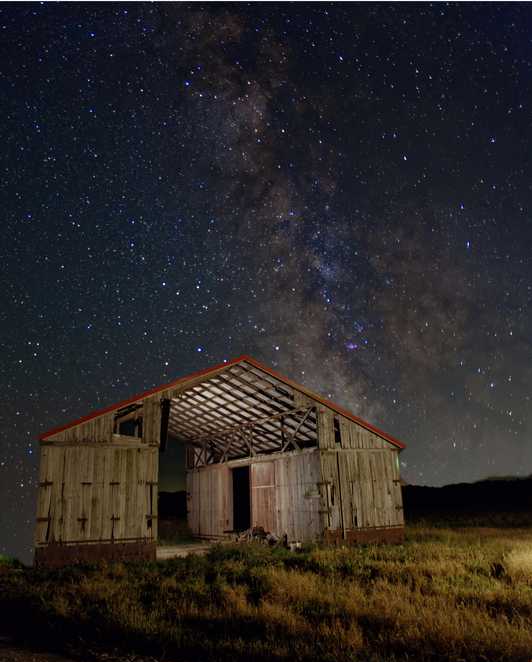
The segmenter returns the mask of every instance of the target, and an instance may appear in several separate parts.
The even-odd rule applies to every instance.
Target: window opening
[[[116,434],[141,438],[143,432],[142,405],[138,404],[134,404],[118,411],[115,416],[114,421],[114,427],[113,432]]]
[[[337,446],[341,446],[341,433],[340,422],[338,418],[339,417],[334,417],[334,435],[335,445]]]
[[[142,438],[142,418],[138,418],[133,418],[119,423],[118,430],[119,430],[118,434]]]

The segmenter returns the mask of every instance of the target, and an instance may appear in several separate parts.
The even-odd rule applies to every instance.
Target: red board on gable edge
[[[402,450],[407,446],[394,437],[356,416],[349,411],[275,371],[250,356],[243,355],[236,358],[206,369],[200,370],[179,378],[167,384],[150,389],[140,394],[98,410],[64,425],[53,428],[39,435],[39,440],[43,441],[48,437],[95,418],[111,411],[116,410],[143,399],[156,393],[173,387],[182,382],[197,378],[244,361],[284,383],[309,396],[317,401],[365,428]]]

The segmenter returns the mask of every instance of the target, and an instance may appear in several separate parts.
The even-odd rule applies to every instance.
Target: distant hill
[[[409,485],[402,485],[404,512],[406,520],[422,518],[442,518],[447,520],[449,516],[459,518],[473,514],[519,513],[525,516],[519,519],[524,523],[528,522],[526,514],[530,512],[530,522],[532,526],[532,477],[521,478],[507,477],[489,477],[491,478],[471,483],[460,483],[437,487]],[[186,491],[159,492],[159,519],[185,519],[187,514]]]
[[[532,478],[494,477],[473,483],[460,483],[437,487],[406,485],[402,487],[405,518],[411,518],[427,514],[450,513],[458,514],[479,513],[499,513],[504,512],[523,513],[530,512],[532,521]]]
[[[511,481],[532,480],[532,474],[528,476],[499,475],[489,476],[483,479],[473,482],[475,483],[479,483],[487,481]]]

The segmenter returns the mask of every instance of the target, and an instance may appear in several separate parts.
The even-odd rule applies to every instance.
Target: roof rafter
[[[96,418],[118,411],[130,405],[142,404],[145,399],[156,395],[162,398],[174,398],[178,393],[185,392],[194,386],[206,384],[218,376],[223,376],[222,382],[229,383],[234,381],[241,382],[240,392],[261,401],[263,407],[274,408],[275,404],[282,409],[291,403],[293,407],[294,392],[298,392],[320,405],[327,407],[380,437],[400,449],[405,448],[404,444],[392,436],[367,422],[342,407],[284,376],[249,356],[244,355],[222,364],[181,377],[165,385],[148,390],[131,398],[101,409],[67,424],[53,429],[40,435],[40,441],[51,440],[50,438],[74,427],[81,426]],[[185,431],[188,437],[192,432],[190,421],[180,421],[181,428],[177,429],[177,435]],[[309,415],[309,422],[313,431],[308,434],[315,434],[315,423]],[[228,407],[229,411],[234,415],[234,407]]]

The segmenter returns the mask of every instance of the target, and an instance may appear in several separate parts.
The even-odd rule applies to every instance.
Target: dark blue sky
[[[29,559],[37,479],[38,434],[49,427],[173,378],[246,352],[342,404],[405,441],[401,473],[411,483],[442,484],[500,474],[532,474],[531,362],[531,267],[532,9],[526,4],[169,4],[5,4],[0,5],[0,58],[3,221],[0,248],[1,305],[0,550]]]

